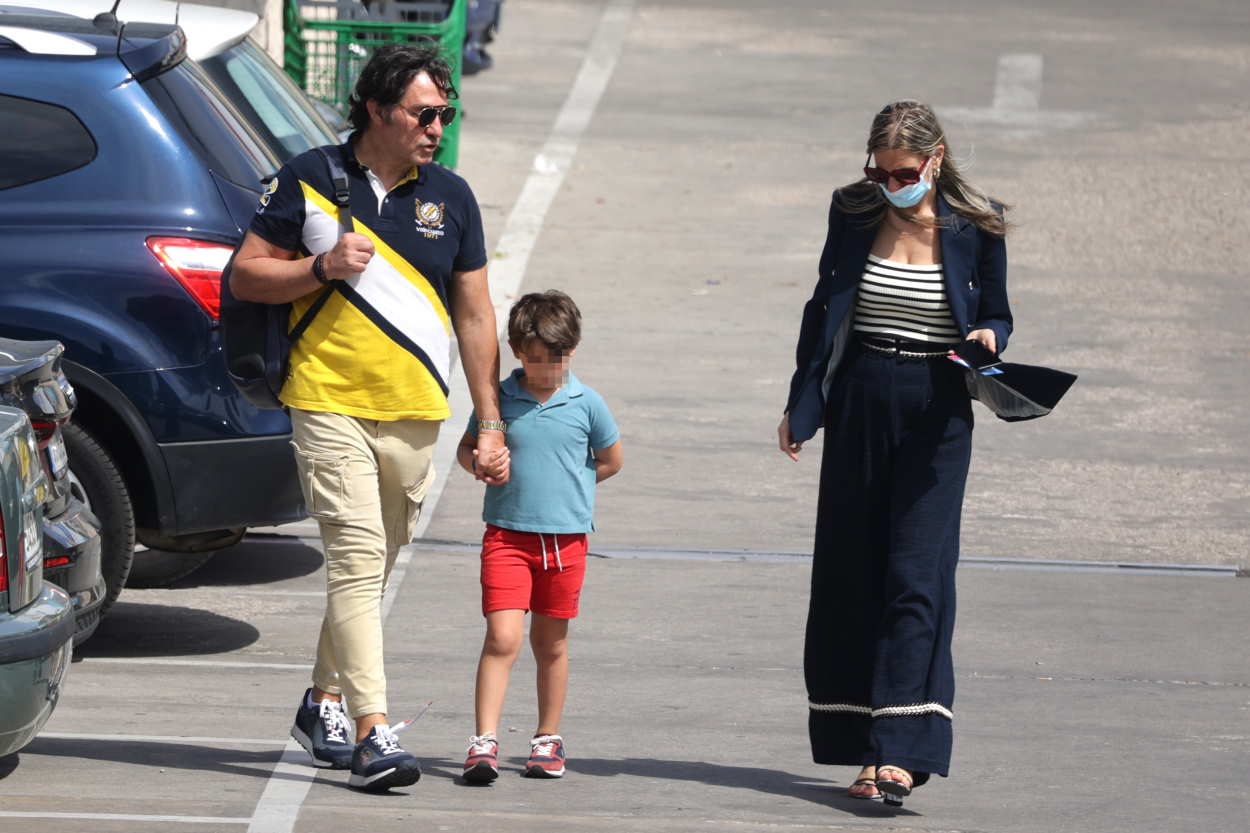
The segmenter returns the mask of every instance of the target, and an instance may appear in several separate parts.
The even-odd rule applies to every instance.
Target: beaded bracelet
[[[329,279],[324,269],[323,262],[324,254],[319,254],[313,259],[312,266],[312,273],[319,283],[324,284],[328,283]]]

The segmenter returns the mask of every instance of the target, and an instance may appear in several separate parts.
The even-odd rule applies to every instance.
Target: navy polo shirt
[[[453,273],[480,269],[487,261],[479,207],[466,181],[437,163],[419,166],[388,191],[356,160],[351,141],[341,146],[349,182],[353,230],[371,239],[376,251],[364,273],[333,283],[335,291],[290,353],[290,374],[280,395],[285,404],[299,409],[332,412],[376,420],[415,419],[441,420],[449,416],[447,385],[450,369],[449,286]],[[250,230],[278,248],[309,254],[328,252],[342,235],[329,170],[322,156],[313,149],[294,158],[279,173],[262,196]],[[292,327],[323,290],[319,289],[292,303]]]

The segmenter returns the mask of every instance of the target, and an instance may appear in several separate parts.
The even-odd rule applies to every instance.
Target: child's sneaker
[[[498,777],[498,744],[496,738],[490,734],[479,736],[474,736],[470,738],[463,774],[466,782],[477,784],[484,784],[489,783]]]
[[[566,756],[561,735],[538,735],[531,740],[531,754],[526,765],[525,773],[528,777],[541,778],[557,778],[562,777],[565,771]]]
[[[353,787],[372,792],[383,792],[393,787],[408,786],[418,781],[421,774],[419,764],[415,757],[401,748],[393,730],[385,725],[375,725],[365,739],[356,744],[351,763],[351,774],[348,783]]]
[[[290,734],[311,756],[316,767],[346,769],[350,767],[355,745],[348,738],[353,730],[340,701],[325,699],[318,702],[311,701],[311,688],[301,700]]]

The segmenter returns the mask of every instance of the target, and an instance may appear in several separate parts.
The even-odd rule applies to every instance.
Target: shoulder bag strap
[[[354,230],[350,206],[350,183],[345,168],[345,161],[341,146],[336,146],[332,152],[327,152],[325,148],[318,147],[317,151],[321,154],[327,165],[334,191],[333,200],[339,211],[339,220],[342,233],[347,233]]]
[[[323,157],[328,169],[333,189],[333,200],[338,209],[340,229],[342,234],[354,230],[350,204],[350,181],[346,172],[341,147],[335,147],[333,152],[327,152],[325,148],[319,146],[316,151]],[[338,283],[336,280],[326,287],[288,334],[289,341],[293,344],[299,339],[334,291]]]

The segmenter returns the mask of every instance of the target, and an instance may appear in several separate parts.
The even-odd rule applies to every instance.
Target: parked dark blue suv
[[[64,370],[78,395],[78,408],[66,433],[70,468],[83,497],[102,522],[102,564],[111,602],[125,582],[136,539],[154,549],[182,552],[209,551],[234,542],[246,527],[286,522],[304,516],[284,413],[252,408],[233,388],[225,372],[217,321],[221,270],[252,216],[263,186],[281,163],[200,66],[185,58],[183,34],[175,25],[121,24],[106,14],[93,19],[0,13],[0,252],[0,334],[10,338],[61,341],[65,346]]]

